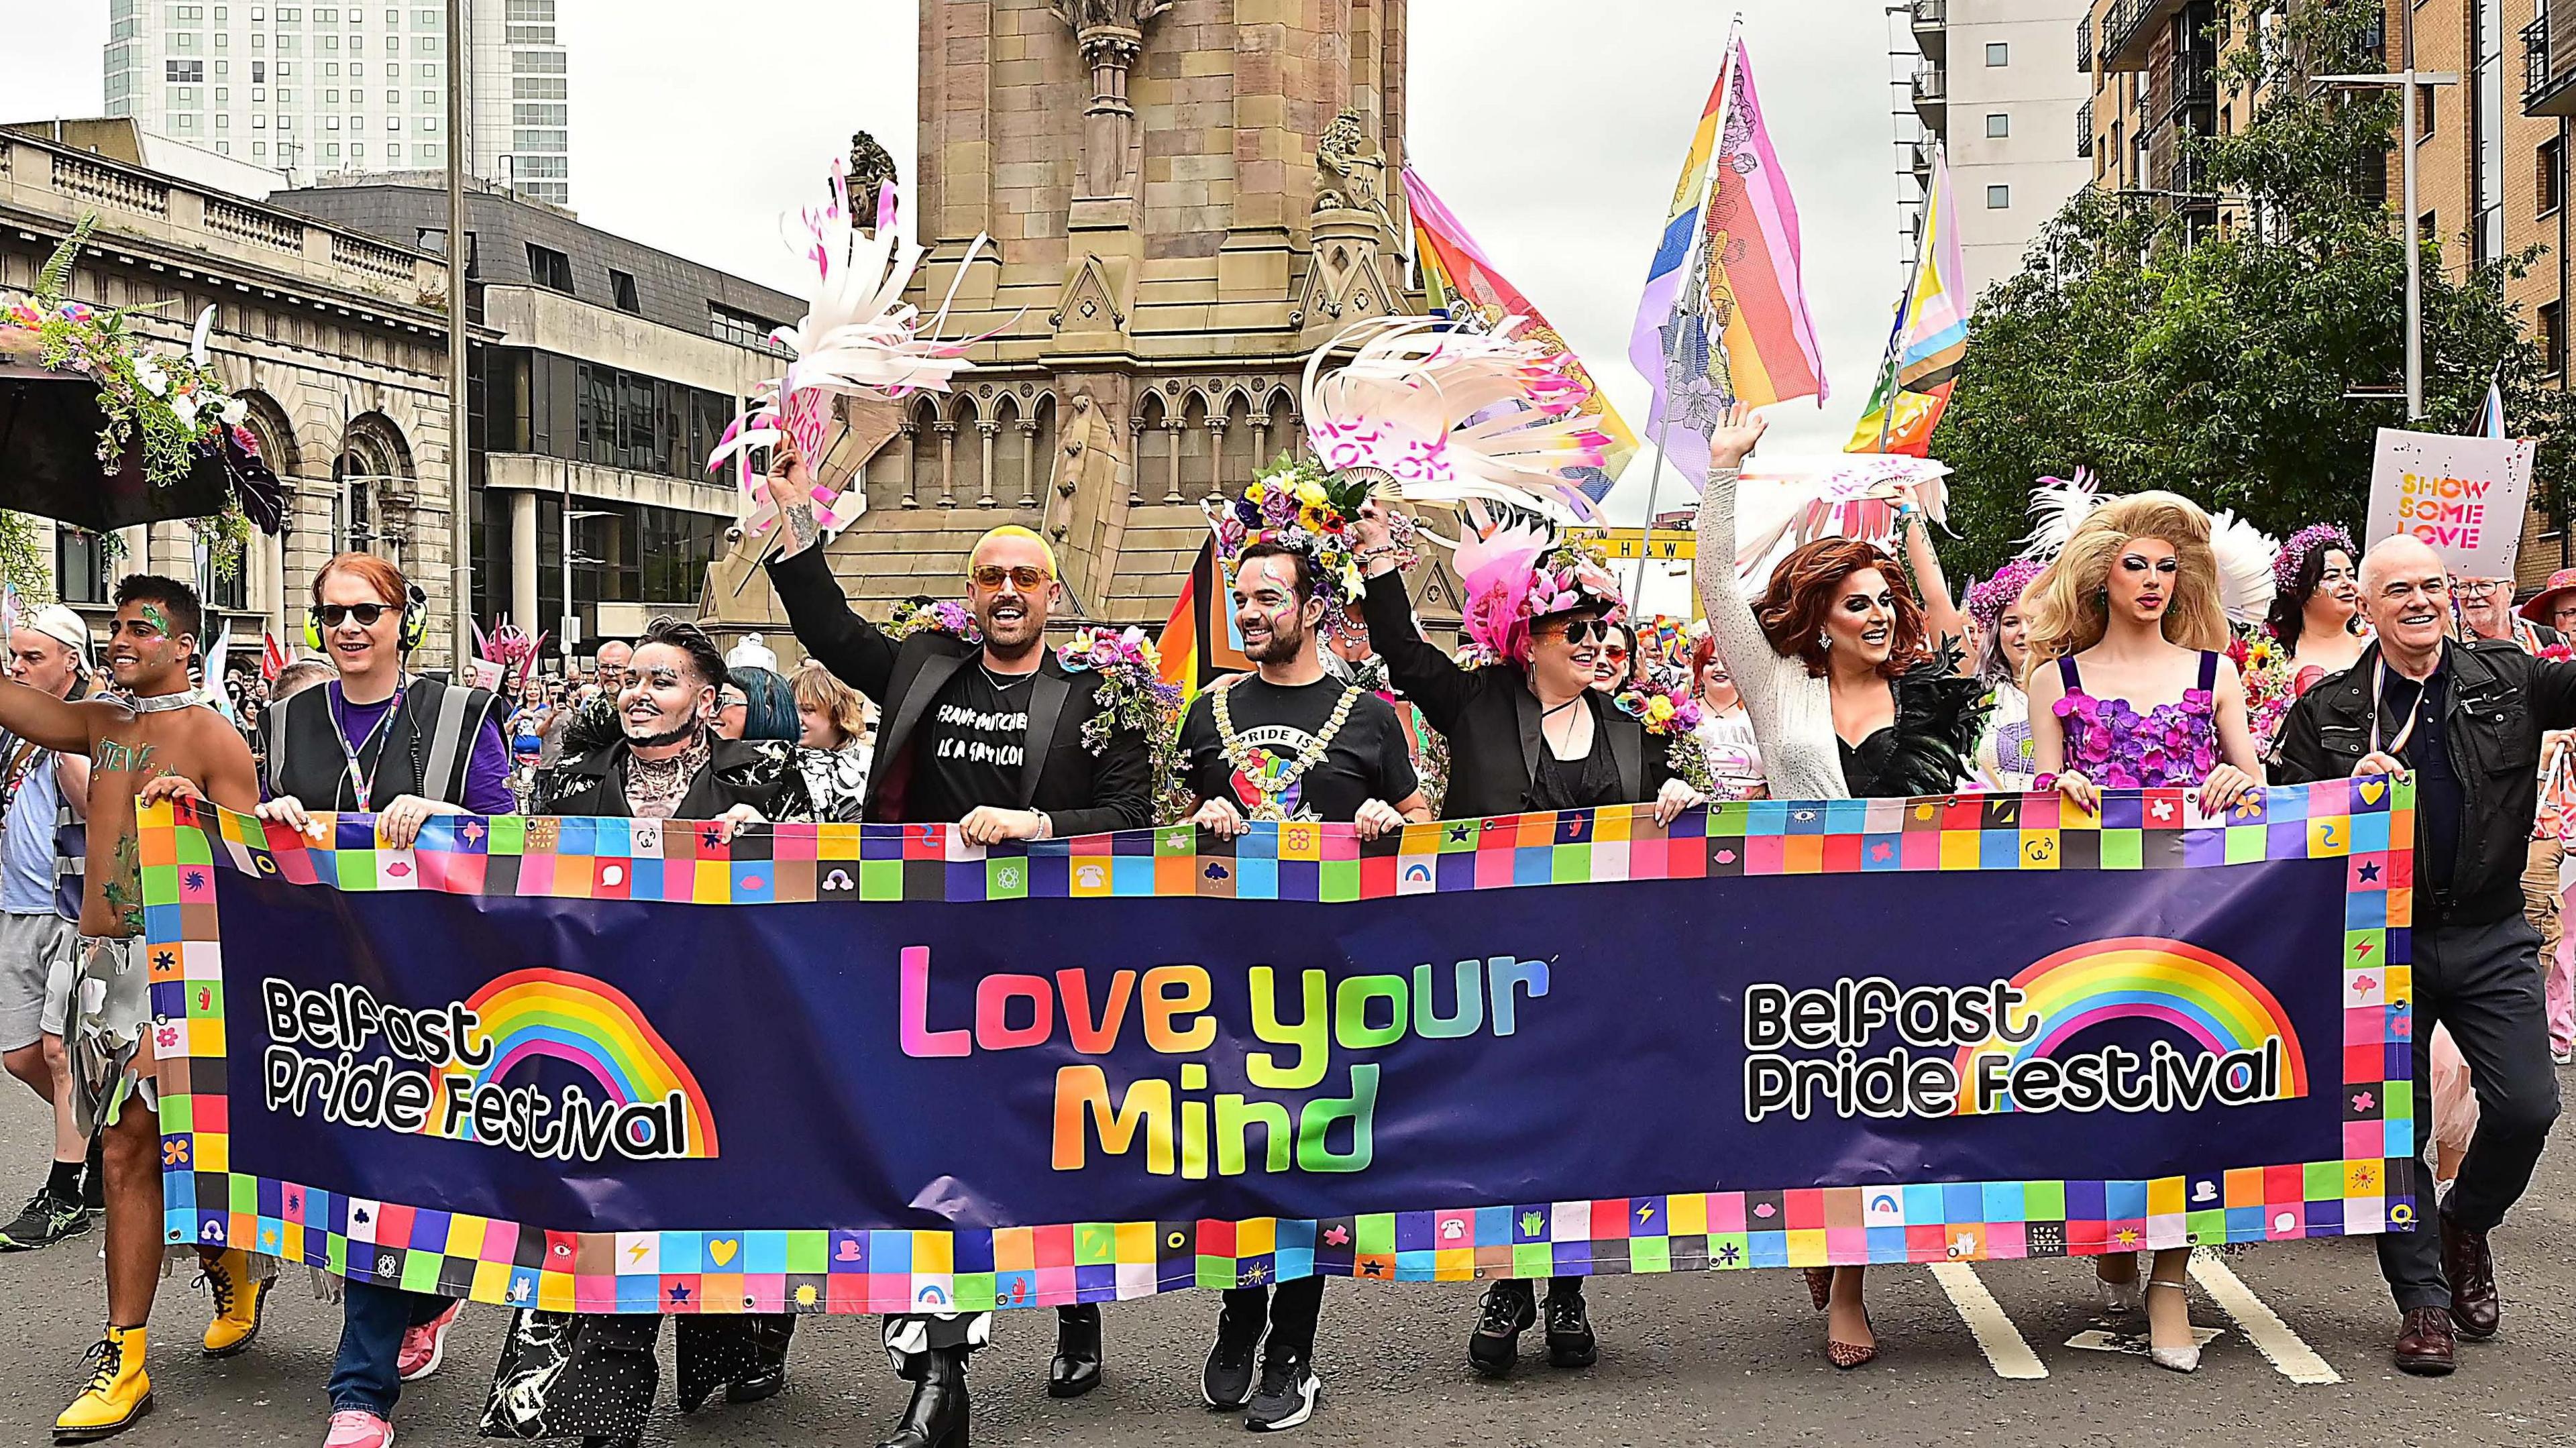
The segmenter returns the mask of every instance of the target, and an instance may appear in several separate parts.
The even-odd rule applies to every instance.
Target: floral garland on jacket
[[[1094,674],[1100,679],[1092,697],[1101,710],[1086,721],[1081,735],[1086,748],[1097,757],[1105,751],[1115,730],[1123,728],[1142,732],[1149,744],[1150,765],[1157,787],[1157,819],[1179,819],[1187,789],[1178,738],[1184,701],[1181,688],[1162,679],[1158,649],[1141,628],[1131,627],[1122,632],[1103,627],[1080,628],[1057,652],[1058,663],[1070,674]]]
[[[1663,739],[1673,772],[1701,794],[1713,800],[1722,796],[1696,732],[1701,722],[1701,706],[1691,694],[1686,674],[1651,668],[1645,674],[1628,682],[1611,696],[1615,708],[1640,722],[1648,734]]]

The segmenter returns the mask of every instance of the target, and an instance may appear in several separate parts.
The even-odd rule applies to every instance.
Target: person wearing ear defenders
[[[373,815],[383,847],[408,848],[430,815],[517,813],[495,698],[490,692],[408,675],[402,666],[427,628],[426,598],[391,562],[355,551],[330,558],[314,579],[305,642],[336,666],[339,677],[280,702],[270,711],[268,765],[259,817],[318,835],[315,810]],[[330,1448],[380,1448],[391,1439],[390,1417],[402,1383],[426,1377],[439,1366],[458,1301],[351,1280],[343,1284],[344,1328],[330,1385]],[[243,1282],[218,1295],[219,1317],[207,1336],[208,1353],[236,1352],[257,1333],[264,1284]]]

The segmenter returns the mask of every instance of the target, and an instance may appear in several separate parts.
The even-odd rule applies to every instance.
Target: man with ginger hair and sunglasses
[[[785,551],[768,564],[769,578],[807,655],[878,705],[881,722],[863,817],[874,823],[955,823],[974,845],[1056,838],[1152,826],[1154,785],[1147,736],[1113,722],[1099,748],[1085,741],[1085,725],[1104,710],[1094,686],[1075,681],[1045,645],[1045,628],[1060,593],[1055,555],[1040,535],[1021,527],[998,527],[981,538],[969,556],[964,607],[932,610],[933,623],[899,639],[850,609],[818,545],[821,534],[810,502],[783,508]],[[900,1372],[917,1388],[887,1448],[922,1448],[965,1439],[965,1356],[990,1338],[990,1314],[920,1313],[887,1318],[885,1343]],[[1101,1330],[1097,1303],[1059,1309],[1059,1339],[1047,1386],[1050,1396],[1070,1399],[1100,1382]],[[770,469],[772,496],[808,500],[813,486],[804,463],[782,446]]]

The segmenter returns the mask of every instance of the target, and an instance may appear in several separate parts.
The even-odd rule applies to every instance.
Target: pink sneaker
[[[390,1448],[394,1437],[391,1424],[377,1415],[361,1411],[342,1411],[332,1414],[324,1448]]]
[[[398,1355],[399,1381],[408,1383],[427,1378],[437,1371],[443,1360],[445,1338],[461,1307],[461,1300],[450,1304],[442,1314],[428,1324],[406,1329]],[[367,1448],[382,1448],[371,1443]]]

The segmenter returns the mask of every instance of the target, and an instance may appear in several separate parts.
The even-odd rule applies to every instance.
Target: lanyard
[[[361,765],[361,757],[401,712],[408,683],[399,684],[388,708],[357,746],[350,746],[341,718],[342,697],[336,684],[330,686],[326,699],[334,726],[334,738],[341,750],[357,813],[371,813],[372,770]]]
[[[2370,753],[2384,752],[2394,756],[2405,749],[2419,721],[2425,694],[2429,686],[2429,676],[2421,682],[2404,724],[2395,737],[2383,749],[2381,742],[2381,713],[2386,671],[2384,657],[2375,662]]]

